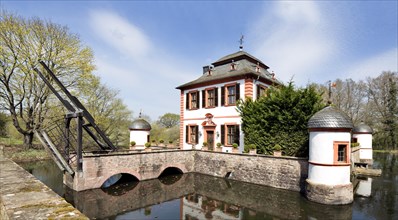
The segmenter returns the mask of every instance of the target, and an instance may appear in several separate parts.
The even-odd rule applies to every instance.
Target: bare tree
[[[49,100],[50,91],[39,78],[33,69],[38,64],[38,60],[43,60],[47,65],[67,87],[75,86],[78,78],[83,78],[91,73],[94,68],[92,51],[88,48],[83,46],[77,36],[70,33],[67,27],[58,25],[51,22],[46,22],[36,18],[30,19],[26,19],[2,10],[0,13],[0,60],[1,64],[0,69],[0,107],[8,111],[11,117],[13,124],[19,133],[24,136],[24,145],[28,148],[32,146],[33,134],[34,130],[39,129],[45,120],[47,112],[51,107]]]

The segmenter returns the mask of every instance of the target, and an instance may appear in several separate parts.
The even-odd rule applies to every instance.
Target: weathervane
[[[328,82],[328,90],[329,88],[328,95],[328,105],[331,105],[332,103],[331,98],[332,100],[332,87],[336,87],[336,83],[331,81],[330,79]]]
[[[240,40],[239,39],[240,45],[241,46],[239,47],[241,52],[243,49],[243,44],[244,40],[243,42],[244,36],[242,33]]]

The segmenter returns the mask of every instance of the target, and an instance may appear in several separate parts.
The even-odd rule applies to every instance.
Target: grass
[[[7,137],[0,137],[0,145],[3,145],[4,147],[3,151],[4,157],[8,158],[16,162],[20,162],[33,161],[50,159],[49,155],[47,153],[42,147],[42,146],[35,142],[33,143],[34,147],[34,148],[30,149],[26,149],[23,145],[23,139],[21,138]]]
[[[398,150],[373,150],[373,152],[382,153],[387,153],[398,154]]]
[[[21,145],[23,144],[23,140],[10,137],[11,138],[4,137],[0,137],[0,144],[7,145]]]

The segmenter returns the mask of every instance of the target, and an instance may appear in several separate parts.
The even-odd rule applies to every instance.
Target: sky
[[[83,45],[91,48],[94,52],[96,69],[94,73],[109,87],[119,91],[119,96],[137,118],[141,110],[153,120],[168,112],[179,114],[180,92],[175,87],[200,77],[202,73],[202,67],[239,50],[239,39],[244,36],[243,50],[263,61],[275,73],[277,78],[283,82],[294,81],[297,86],[305,86],[309,83],[326,84],[327,80],[343,79],[364,80],[368,77],[376,77],[383,71],[398,71],[398,1],[126,1],[18,1],[0,0],[0,9],[16,13],[26,18],[37,17],[70,27],[70,32],[79,35]]]

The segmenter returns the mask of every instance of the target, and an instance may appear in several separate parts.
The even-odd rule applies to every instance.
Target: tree
[[[165,114],[159,118],[158,122],[163,126],[166,128],[170,128],[175,126],[178,125],[179,125],[180,120],[180,116],[177,114],[169,113],[167,113]]]
[[[397,95],[397,86],[398,76],[396,72],[383,72],[381,75],[375,78],[368,78],[367,81],[371,105],[372,108],[367,110],[374,112],[373,119],[372,119],[375,132],[374,137],[375,145],[384,148],[397,148],[398,128],[398,118]]]
[[[259,150],[265,153],[271,154],[275,145],[278,144],[282,146],[282,150],[286,155],[293,156],[308,156],[308,140],[309,136],[307,126],[308,119],[323,107],[321,95],[316,92],[315,87],[309,86],[306,88],[295,89],[291,81],[287,86],[273,87],[267,90],[266,96],[264,96],[255,101],[250,98],[238,103],[238,110],[242,118],[242,129],[245,135],[244,137],[245,145],[251,144],[255,144]]]
[[[323,94],[322,97],[326,104],[329,99],[329,83],[333,84],[331,91],[331,95],[330,100],[333,106],[340,110],[344,112],[352,119],[353,123],[357,123],[366,119],[369,113],[364,112],[364,106],[368,104],[367,89],[366,83],[361,80],[358,83],[351,79],[341,80],[342,79],[337,79],[332,82],[327,82],[327,85],[323,84],[313,84],[316,88],[318,92]]]
[[[9,112],[12,122],[15,127],[24,137],[24,143],[25,147],[31,147],[33,138],[34,130],[40,129],[46,120],[46,115],[53,106],[49,99],[50,91],[40,79],[32,68],[38,66],[38,60],[43,60],[67,88],[71,88],[75,86],[78,79],[83,79],[91,76],[91,72],[94,68],[93,61],[93,55],[91,49],[82,45],[77,35],[69,33],[68,28],[48,21],[44,21],[37,18],[26,19],[2,10],[0,16],[0,59],[1,63],[0,72],[0,107],[5,109]]]
[[[0,111],[0,137],[3,137],[7,135],[6,128],[6,123],[7,125],[8,118],[6,114]]]
[[[118,96],[118,91],[111,89],[100,83],[100,79],[96,77],[93,77],[89,80],[79,83],[78,89],[79,93],[79,98],[88,111],[94,118],[96,123],[115,145],[119,145],[128,146],[129,136],[128,128],[132,121],[132,113]]]

